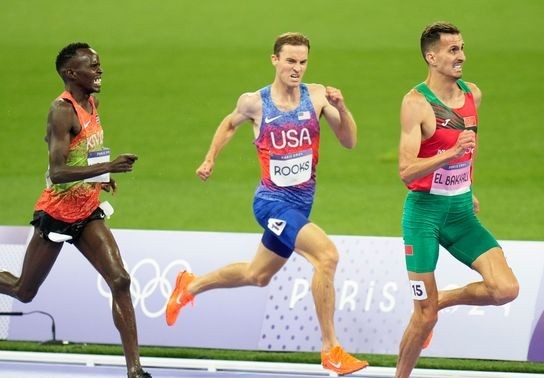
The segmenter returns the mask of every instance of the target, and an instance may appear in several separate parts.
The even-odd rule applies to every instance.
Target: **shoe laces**
[[[339,346],[332,348],[328,354],[327,355],[328,359],[335,362],[339,362],[350,363],[359,362],[359,360],[351,355],[349,353],[345,352],[343,348]]]

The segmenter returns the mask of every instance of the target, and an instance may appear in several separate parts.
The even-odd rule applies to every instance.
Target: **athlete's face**
[[[461,34],[448,34],[442,33],[440,40],[434,48],[428,53],[429,63],[434,69],[446,76],[452,77],[457,79],[462,77],[462,68],[466,58],[464,52],[464,43]]]
[[[301,45],[289,45],[283,45],[278,55],[272,55],[272,63],[276,69],[276,80],[278,80],[286,86],[294,87],[299,85],[302,81],[302,79],[307,67],[308,57],[308,50],[307,46]]]
[[[75,81],[75,83],[89,93],[100,92],[101,86],[101,79],[102,71],[98,54],[93,49],[80,49],[75,57],[74,57],[70,68],[71,72],[71,76]]]

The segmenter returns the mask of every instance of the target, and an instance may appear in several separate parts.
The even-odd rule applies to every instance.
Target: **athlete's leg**
[[[129,377],[135,376],[141,369],[139,355],[135,315],[130,293],[130,276],[123,265],[118,246],[110,230],[103,220],[93,220],[86,225],[75,244],[76,246],[104,279],[112,292],[112,310],[114,323],[119,332],[123,346]]]
[[[297,236],[295,244],[295,251],[305,257],[313,266],[315,270],[312,280],[312,291],[318,319],[321,328],[323,344],[322,352],[327,352],[334,346],[339,345],[334,328],[335,293],[334,284],[334,278],[338,261],[338,253],[336,247],[323,230],[313,223],[307,223],[300,231]]]
[[[501,248],[495,247],[482,254],[473,262],[471,267],[478,272],[482,276],[483,280],[469,284],[461,288],[439,292],[439,298],[438,305],[439,309],[457,305],[502,305],[511,301],[517,297],[519,290],[519,284],[513,272],[508,264]]]
[[[241,262],[228,265],[204,275],[196,277],[187,287],[187,291],[193,296],[208,290],[220,288],[229,288],[245,286],[257,286],[262,287],[268,285],[271,279],[281,268],[288,259],[280,256],[264,246],[262,242],[258,246],[256,254],[251,262]]]
[[[25,303],[30,302],[35,296],[39,288],[46,278],[55,262],[60,252],[63,243],[55,243],[42,238],[39,231],[36,228],[32,237],[26,251],[20,277],[15,276],[9,272],[0,272],[0,293],[11,296]]]
[[[414,292],[414,310],[408,325],[405,330],[400,345],[396,371],[396,378],[408,378],[411,372],[415,366],[421,352],[424,342],[429,335],[437,321],[438,303],[438,295],[435,278],[433,272],[425,273],[418,273],[410,272],[408,273]]]

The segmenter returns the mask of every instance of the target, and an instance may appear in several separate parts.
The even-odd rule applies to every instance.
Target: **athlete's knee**
[[[330,240],[325,247],[322,254],[321,253],[318,259],[317,259],[315,268],[318,270],[327,274],[334,274],[339,260],[339,255],[337,250],[334,244]]]
[[[251,284],[255,286],[262,287],[263,287],[267,286],[270,282],[273,276],[267,272],[253,270],[249,270],[248,273],[248,278]]]
[[[438,320],[438,312],[434,309],[430,309],[430,310],[423,313],[422,318],[423,323],[428,327],[434,327]]]
[[[491,293],[494,306],[495,305],[503,305],[512,301],[518,297],[519,291],[519,284],[516,278],[512,276],[512,278],[496,284]]]
[[[119,274],[117,274],[112,278],[108,281],[108,286],[109,285],[112,292],[113,293],[127,291],[131,290],[130,289],[131,282],[131,278],[127,271],[123,269]]]
[[[10,295],[18,300],[23,303],[30,303],[36,296],[40,286],[30,286],[27,284],[22,286],[22,282],[20,278],[18,278],[13,282],[9,284],[10,288],[4,293]]]
[[[36,287],[32,287],[28,288],[22,287],[19,285],[19,281],[17,281],[13,287],[13,292],[12,296],[16,298],[20,301],[24,303],[30,303],[35,298],[38,293],[38,288]]]
[[[29,303],[36,297],[38,289],[16,289],[15,291],[15,295],[18,300],[23,303]]]
[[[414,310],[412,317],[412,321],[415,326],[422,329],[422,330],[426,330],[430,331],[434,327],[437,322],[438,318],[438,310],[437,306],[429,304],[429,305],[420,306]]]

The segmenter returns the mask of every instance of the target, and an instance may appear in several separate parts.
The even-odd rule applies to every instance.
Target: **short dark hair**
[[[57,72],[61,75],[61,70],[66,64],[72,58],[77,55],[77,50],[82,49],[86,49],[90,48],[90,44],[79,42],[74,42],[76,43],[71,43],[65,47],[58,53],[55,64]]]
[[[278,36],[274,44],[273,51],[274,55],[278,56],[284,44],[285,45],[292,45],[296,46],[303,45],[307,47],[309,52],[310,48],[310,43],[308,38],[300,33],[292,32],[288,32]]]
[[[460,30],[455,26],[448,22],[435,22],[425,28],[421,36],[420,41],[421,52],[425,60],[425,56],[428,51],[440,40],[441,34],[460,34]]]

